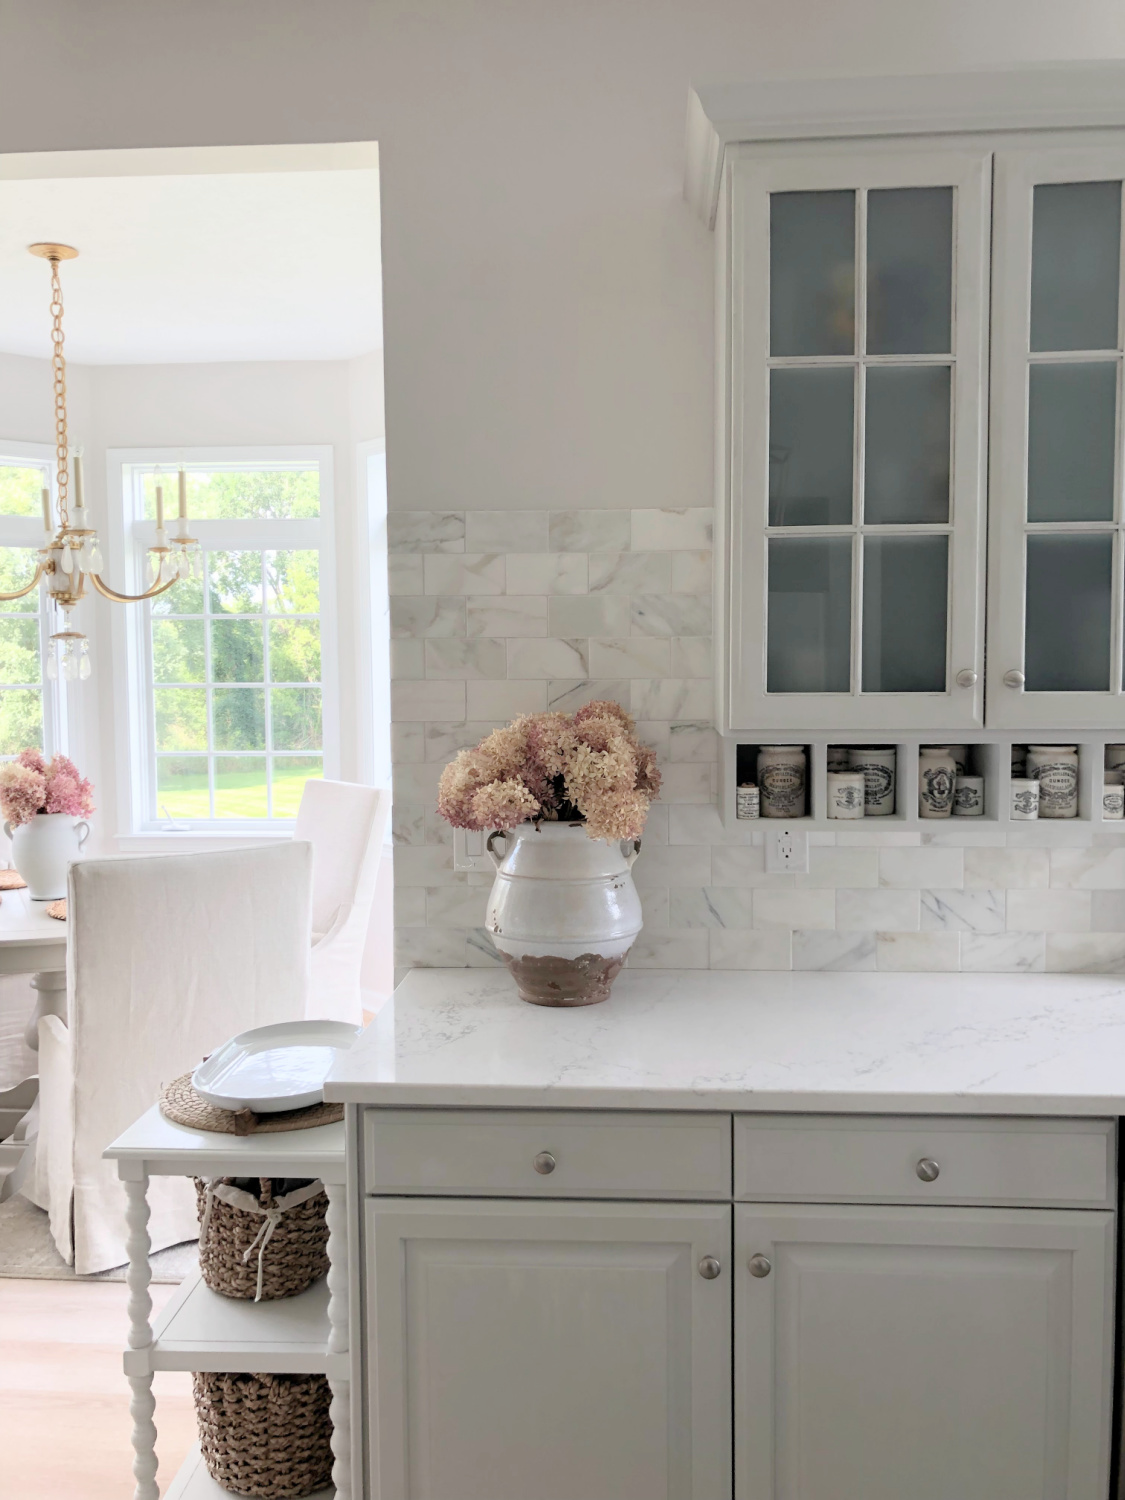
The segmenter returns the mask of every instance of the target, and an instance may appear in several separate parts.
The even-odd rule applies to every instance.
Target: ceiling
[[[66,355],[71,361],[95,365],[264,360],[331,360],[351,358],[382,346],[378,173],[372,166],[350,169],[195,172],[191,174],[50,176],[0,180],[0,352],[44,357],[50,354],[49,273],[46,263],[26,253],[32,241],[58,241],[79,247],[80,257],[61,266],[65,306]]]

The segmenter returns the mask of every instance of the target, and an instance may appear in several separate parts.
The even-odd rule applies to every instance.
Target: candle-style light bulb
[[[51,535],[53,530],[52,526],[50,492],[47,487],[43,487],[41,493],[41,498],[44,528],[47,534]]]
[[[187,506],[187,496],[186,471],[182,465],[179,470],[178,481],[178,494],[179,508],[178,512],[180,520],[186,520],[188,515]]]
[[[164,528],[164,514],[163,491],[162,485],[158,483],[155,488],[156,510],[156,524],[158,532]]]
[[[84,496],[83,467],[81,454],[76,452],[73,459],[74,481],[74,498],[75,508],[81,510],[84,506]]]

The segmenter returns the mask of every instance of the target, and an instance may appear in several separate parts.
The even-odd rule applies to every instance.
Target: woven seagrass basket
[[[209,1288],[230,1298],[272,1300],[298,1295],[327,1272],[327,1196],[319,1182],[223,1178],[208,1182],[195,1178],[200,1229],[199,1253],[202,1278]]]
[[[193,1374],[193,1391],[201,1449],[208,1470],[215,1483],[233,1494],[269,1500],[297,1500],[329,1485],[332,1470],[330,1400],[327,1378],[322,1375],[289,1375],[209,1372]]]

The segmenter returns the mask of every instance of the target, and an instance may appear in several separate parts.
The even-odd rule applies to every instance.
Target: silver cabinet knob
[[[763,1278],[769,1275],[772,1269],[772,1263],[765,1255],[755,1254],[748,1260],[748,1269],[755,1278]]]
[[[700,1275],[703,1279],[712,1280],[718,1278],[721,1272],[721,1264],[717,1258],[710,1256],[705,1256],[699,1261],[698,1270]]]
[[[1014,690],[1022,689],[1025,683],[1025,676],[1023,672],[1014,669],[1007,672],[1003,675],[1003,683],[1008,687]]]
[[[917,1162],[916,1169],[916,1174],[920,1180],[927,1183],[935,1181],[940,1173],[939,1163],[930,1158],[924,1157]]]
[[[978,681],[978,673],[974,670],[966,668],[959,671],[956,675],[956,682],[959,687],[967,689],[976,685]]]
[[[542,1175],[550,1175],[555,1169],[557,1164],[552,1152],[541,1152],[533,1159],[533,1165],[536,1172]]]

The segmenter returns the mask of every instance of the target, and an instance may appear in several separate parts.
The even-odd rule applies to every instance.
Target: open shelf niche
[[[758,745],[802,744],[808,757],[808,813],[794,822],[811,830],[923,831],[954,830],[971,835],[972,829],[1036,830],[1036,842],[1055,839],[1061,844],[1073,841],[1075,826],[1125,835],[1125,821],[1102,818],[1102,794],[1106,745],[1125,743],[1125,731],[1072,732],[1064,736],[1056,729],[1037,734],[1024,731],[966,731],[961,738],[943,738],[935,731],[893,735],[846,732],[810,736],[807,730],[791,733],[765,731],[757,741],[746,735],[723,735],[720,808],[724,824],[732,831],[745,831],[747,843],[777,819],[738,820],[735,805],[741,747],[743,767],[755,764]],[[1030,823],[1010,818],[1011,747],[1030,744],[1076,744],[1079,756],[1079,806],[1077,819],[1040,819]],[[829,746],[893,746],[896,751],[896,800],[894,814],[852,821],[827,818],[827,754]],[[921,746],[967,744],[974,773],[985,777],[985,804],[983,816],[924,819],[918,815],[918,759]]]

